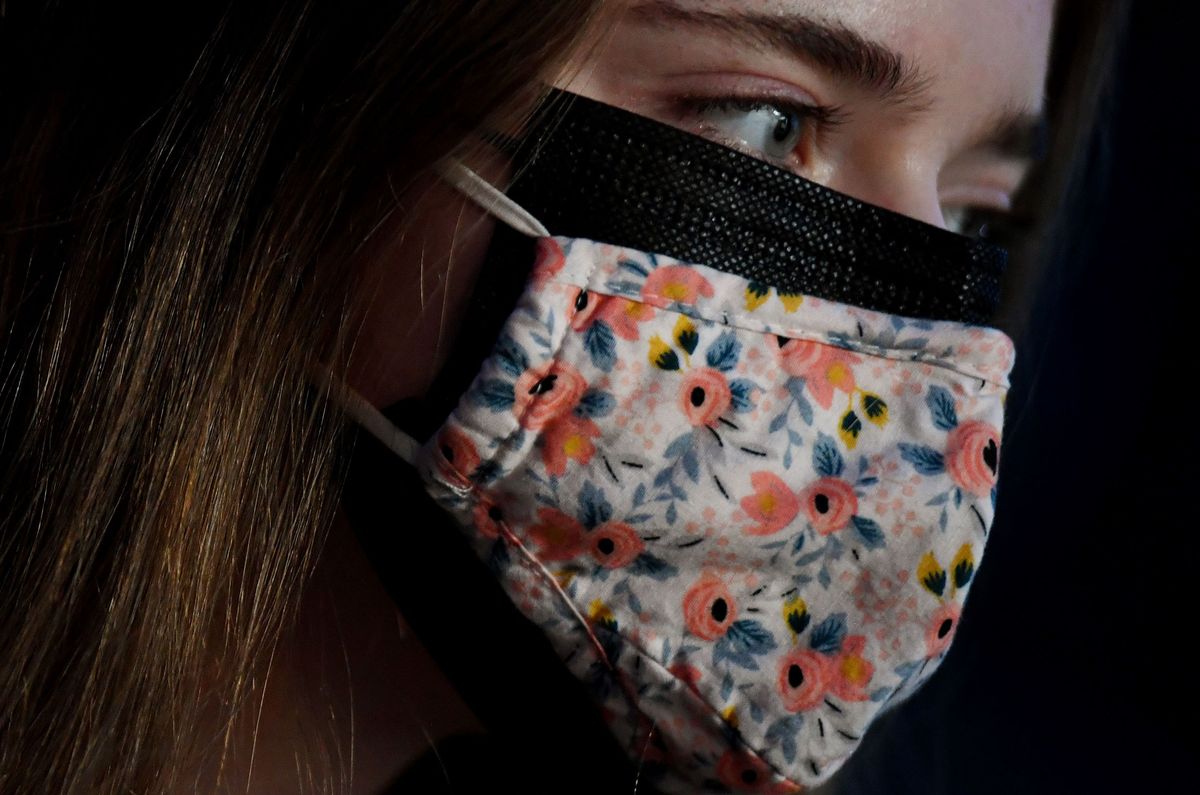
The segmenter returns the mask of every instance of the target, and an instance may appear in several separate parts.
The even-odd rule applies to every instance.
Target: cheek
[[[393,219],[375,233],[378,239],[353,266],[361,285],[354,327],[357,331],[347,381],[372,405],[382,407],[426,392],[444,362],[468,308],[469,298],[495,225],[483,210],[436,176],[420,181],[402,197]],[[472,164],[489,182],[503,184],[508,174],[500,163]]]

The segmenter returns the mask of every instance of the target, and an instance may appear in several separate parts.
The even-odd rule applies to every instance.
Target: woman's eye
[[[991,207],[984,207],[967,205],[943,206],[943,217],[946,228],[950,231],[978,240],[985,240],[1002,245],[1010,245],[1028,231],[1029,223],[1024,219],[1015,216],[1010,212]]]
[[[788,161],[802,142],[812,113],[802,109],[764,101],[740,99],[712,99],[691,102],[688,113],[693,123],[701,132],[745,148],[767,159],[779,161]]]

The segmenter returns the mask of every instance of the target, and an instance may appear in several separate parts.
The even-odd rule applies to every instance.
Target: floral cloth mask
[[[797,792],[824,781],[847,759],[879,713],[906,698],[937,669],[955,633],[993,519],[1007,378],[1015,352],[1006,334],[976,323],[989,301],[983,286],[998,273],[987,247],[804,183],[804,189],[842,209],[792,225],[834,252],[862,207],[885,230],[849,260],[822,254],[759,225],[775,242],[747,259],[717,231],[701,242],[709,261],[677,257],[686,229],[637,219],[605,234],[611,244],[574,233],[549,235],[524,208],[459,168],[450,177],[510,224],[538,237],[537,255],[525,289],[471,387],[433,438],[419,447],[363,404],[355,414],[419,470],[431,494],[457,518],[521,612],[545,632],[572,673],[586,682],[616,737],[662,792]],[[729,150],[582,99],[574,117],[592,147],[613,118],[635,142],[661,136],[702,150],[675,172],[693,181],[700,163],[724,162],[796,184],[804,182]],[[921,259],[922,250],[949,263],[929,280],[957,273],[966,285],[941,289],[903,277],[875,278],[863,263]],[[573,183],[562,192],[629,190],[591,180]],[[930,236],[925,244],[896,244],[905,235]],[[645,247],[658,226],[672,239]],[[795,273],[809,273],[809,289],[797,290]],[[620,213],[595,213],[602,225]],[[788,266],[771,269],[774,254]]]

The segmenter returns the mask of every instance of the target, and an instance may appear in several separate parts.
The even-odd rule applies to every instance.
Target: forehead
[[[1041,110],[1055,0],[823,0],[631,0],[634,7],[703,14],[714,18],[724,15],[750,15],[766,18],[802,18],[850,31],[866,41],[879,44],[901,56],[923,77],[932,114],[943,117],[992,115],[1003,110],[1035,112]]]

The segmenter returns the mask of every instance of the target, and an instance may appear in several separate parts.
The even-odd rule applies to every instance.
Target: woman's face
[[[647,0],[632,3],[602,47],[591,53],[565,88],[689,130],[771,161],[839,191],[937,225],[952,225],[964,207],[1004,212],[1028,168],[1039,130],[1053,11],[1051,0]]]
[[[936,225],[972,232],[974,212],[1004,212],[1031,164],[1038,143],[1054,3],[1047,0],[632,0],[557,85],[683,128],[781,165],[833,189]],[[379,407],[424,391],[446,356],[448,337],[470,313],[466,298],[486,247],[488,228],[478,209],[444,185],[429,185],[414,234],[385,248],[369,267],[375,298],[366,316],[350,383]],[[502,179],[504,168],[489,168],[483,173]]]

